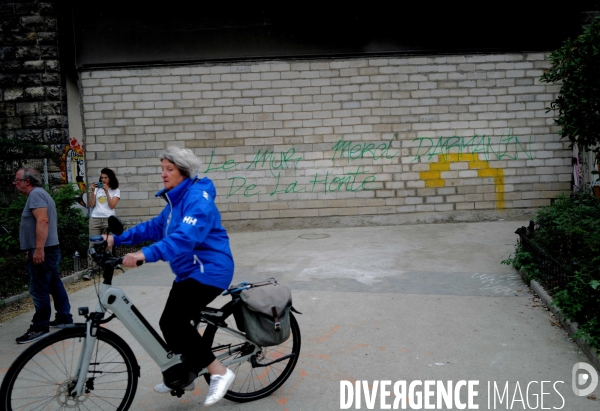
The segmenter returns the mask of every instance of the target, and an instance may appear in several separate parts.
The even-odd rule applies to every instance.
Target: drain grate
[[[302,234],[304,235],[300,235],[299,238],[311,240],[328,238],[330,236],[327,234]]]

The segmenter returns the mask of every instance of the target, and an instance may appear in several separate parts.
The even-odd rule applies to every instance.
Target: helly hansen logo
[[[195,225],[197,221],[197,219],[190,216],[186,216],[185,218],[184,216],[183,222],[191,225]]]

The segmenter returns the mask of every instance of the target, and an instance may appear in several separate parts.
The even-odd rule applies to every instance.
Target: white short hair
[[[39,187],[42,186],[42,182],[43,182],[42,178],[39,172],[36,170],[32,168],[28,167],[24,167],[17,170],[23,170],[23,177],[22,175],[23,180],[29,180],[31,185],[35,187]]]
[[[174,164],[178,168],[181,173],[187,177],[195,176],[199,173],[201,164],[202,164],[200,160],[191,150],[174,146],[170,146],[160,154],[159,158],[161,161],[165,159]]]

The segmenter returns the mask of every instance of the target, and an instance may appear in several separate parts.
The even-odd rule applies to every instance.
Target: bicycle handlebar
[[[124,257],[120,257],[116,258],[112,257],[113,258],[109,257],[108,258],[104,258],[102,261],[102,265],[104,266],[108,266],[114,269],[115,268],[119,265],[123,263],[123,261]],[[139,260],[136,263],[137,266],[140,266],[144,264],[144,261]]]
[[[90,242],[94,245],[90,248],[89,253],[94,261],[103,269],[103,274],[104,284],[110,285],[112,282],[112,278],[114,273],[114,269],[121,264],[122,264],[124,257],[114,257],[108,250],[107,252],[108,245],[107,241],[101,236],[90,237]],[[137,261],[136,265],[141,266],[144,261]]]

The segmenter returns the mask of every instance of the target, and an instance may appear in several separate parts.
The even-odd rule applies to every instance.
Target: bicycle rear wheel
[[[76,327],[58,331],[35,343],[21,354],[7,372],[0,389],[0,409],[9,411],[26,410],[59,410],[71,408],[89,410],[114,410],[123,411],[128,409],[135,395],[139,370],[136,358],[127,344],[113,332],[102,328],[98,328],[98,336],[92,356],[84,393],[79,397],[71,397],[68,393],[75,386],[78,364],[85,339],[85,327]]]
[[[254,358],[257,366],[253,366],[251,361],[247,360],[229,367],[237,376],[224,398],[237,402],[248,402],[263,398],[271,394],[285,382],[291,374],[298,360],[301,344],[300,329],[294,316],[291,312],[291,333],[289,338],[283,343],[277,346],[263,348]],[[212,348],[215,356],[227,354],[225,361],[241,357],[252,351],[255,346],[211,325],[201,324],[200,331],[207,336],[214,333]],[[230,328],[237,329],[232,314],[225,320]],[[205,374],[206,381],[210,384],[210,375]],[[282,360],[285,356],[290,356]]]

